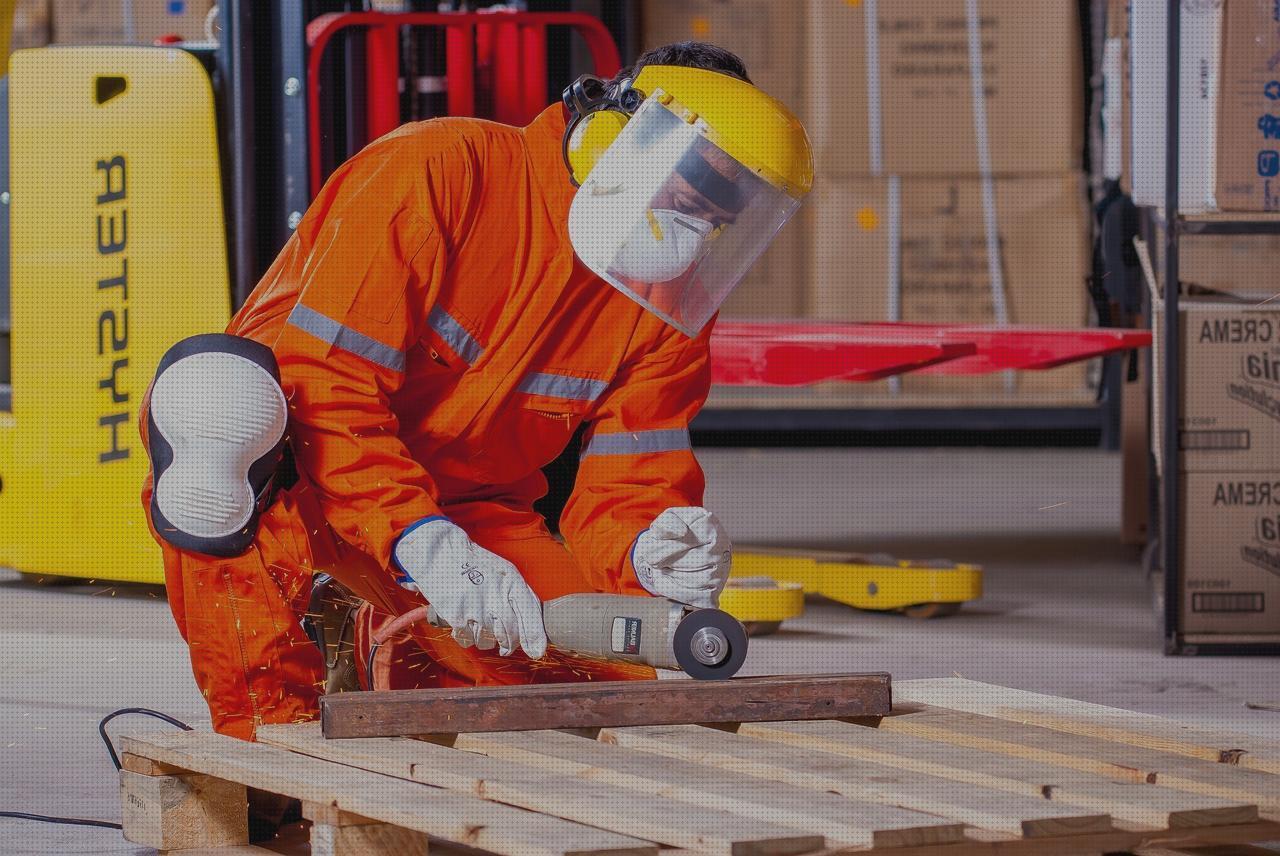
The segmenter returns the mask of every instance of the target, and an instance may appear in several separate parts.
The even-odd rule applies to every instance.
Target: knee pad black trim
[[[274,478],[286,447],[285,425],[287,418],[278,365],[271,349],[250,339],[226,334],[202,334],[177,342],[162,358],[157,369],[148,416],[148,450],[152,466],[153,488],[151,503],[152,521],[159,536],[180,549],[221,557],[242,555],[255,540],[261,515],[270,502]],[[164,491],[170,498],[168,515],[162,497],[162,480],[174,468],[177,455],[174,445],[180,438],[166,436],[156,412],[166,410],[167,403],[156,398],[174,395],[175,390],[162,383],[163,375],[183,360],[193,357],[206,363],[205,369],[217,369],[217,357],[209,358],[199,355],[227,355],[223,366],[249,375],[261,393],[273,385],[277,398],[262,402],[262,413],[251,414],[250,425],[236,425],[234,413],[220,423],[217,418],[201,420],[192,433],[198,440],[219,444],[218,448],[233,450],[242,439],[250,450],[271,443],[247,465],[243,481],[247,484],[248,495],[236,488],[232,497],[226,488],[229,482],[214,487],[192,483],[191,472],[183,473],[187,483],[174,490],[166,479]],[[206,378],[198,375],[187,398],[208,405],[221,396],[225,402],[235,399],[235,386],[219,386],[211,376],[207,390],[202,385]],[[197,526],[175,523],[179,508],[191,514],[186,523],[207,522],[204,532],[189,531]],[[236,525],[232,531],[214,531],[234,514]],[[246,403],[255,393],[251,388],[244,393]],[[256,369],[235,360],[250,362]]]

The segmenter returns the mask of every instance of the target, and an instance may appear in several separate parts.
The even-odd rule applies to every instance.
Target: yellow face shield
[[[706,325],[797,208],[800,200],[733,157],[715,142],[715,131],[660,88],[647,97],[592,168],[573,199],[569,220],[570,238],[578,257],[597,275],[687,335],[694,336]]]

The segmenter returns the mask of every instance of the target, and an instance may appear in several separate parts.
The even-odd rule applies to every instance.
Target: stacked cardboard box
[[[50,0],[17,0],[13,8],[13,27],[9,49],[14,50],[44,46],[50,42]]]
[[[1182,621],[1185,632],[1225,641],[1260,636],[1280,639],[1280,310],[1252,304],[1183,299],[1181,317],[1182,392],[1179,407],[1179,454],[1176,466],[1181,474],[1182,530],[1179,545],[1183,578]],[[1155,352],[1158,379],[1163,373],[1159,340]]]
[[[906,0],[854,3],[837,0],[779,3],[762,0],[654,0],[646,4],[644,48],[689,38],[713,42],[741,55],[755,83],[796,109],[807,126],[816,154],[815,191],[724,310],[726,316],[1078,325],[1086,321],[1085,283],[1089,259],[1089,222],[1080,167],[1083,145],[1081,31],[1076,5],[1047,0],[980,0],[976,19],[969,21],[964,0]],[[905,376],[901,388],[904,392],[1005,394],[1007,377]],[[1018,378],[1021,390],[1084,392],[1083,368],[1077,367]],[[867,392],[885,392],[880,383]]]
[[[1274,58],[1280,50],[1280,8],[1271,0],[1212,0],[1182,3],[1179,94],[1179,208],[1188,214],[1221,211],[1280,211],[1280,83],[1275,72]],[[1166,38],[1167,0],[1133,0],[1131,7],[1132,166],[1134,198],[1140,205],[1164,205]]]
[[[205,37],[205,19],[214,2],[210,0],[52,0],[53,42],[60,44],[150,44],[161,37],[175,35],[187,41],[203,41]]]
[[[651,0],[642,5],[643,49],[689,40],[710,42],[731,51],[742,59],[754,83],[798,112],[803,107],[803,88],[806,57],[806,22],[804,10],[808,3],[777,2],[773,0]],[[802,212],[784,228],[747,278],[734,292],[724,310],[725,317],[785,318],[803,316],[807,264],[803,234],[805,218]]]

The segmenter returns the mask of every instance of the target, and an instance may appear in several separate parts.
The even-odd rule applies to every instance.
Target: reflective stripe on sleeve
[[[442,337],[452,350],[469,365],[474,364],[483,353],[484,349],[459,322],[437,304],[429,314],[428,323],[432,330]]]
[[[690,436],[687,428],[678,428],[631,432],[594,434],[581,456],[583,458],[594,456],[647,454],[691,449]]]
[[[572,376],[547,373],[532,373],[523,379],[518,388],[520,392],[573,400],[593,401],[599,397],[607,387],[607,383],[601,380]]]
[[[402,373],[405,367],[405,353],[378,341],[298,302],[288,316],[288,323],[307,333],[340,349],[361,357],[385,368]]]

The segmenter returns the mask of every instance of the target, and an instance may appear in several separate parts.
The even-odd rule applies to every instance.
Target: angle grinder
[[[717,609],[697,609],[662,598],[605,594],[571,594],[543,603],[543,621],[550,645],[569,653],[592,658],[641,664],[661,669],[683,671],[698,681],[731,678],[744,664],[748,645],[747,633],[741,623],[724,611]],[[426,619],[434,626],[444,628],[449,626],[428,606]]]

